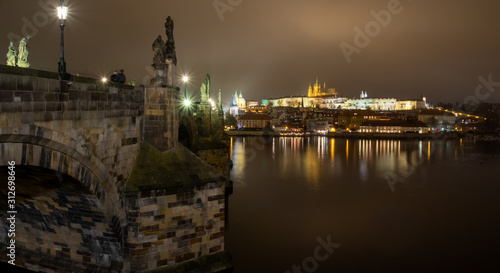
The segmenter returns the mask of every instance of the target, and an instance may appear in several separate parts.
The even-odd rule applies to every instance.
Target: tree
[[[237,119],[233,116],[234,115],[228,114],[227,113],[226,118],[224,121],[224,125],[226,126],[230,126],[237,127],[238,121],[237,123]]]
[[[427,119],[427,124],[431,127],[438,125],[438,121],[435,117],[431,117]]]

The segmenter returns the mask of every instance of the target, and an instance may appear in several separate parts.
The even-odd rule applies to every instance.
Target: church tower
[[[246,106],[246,101],[243,97],[242,95],[242,91],[240,89],[240,93],[238,99],[238,107],[241,108],[245,108]]]
[[[318,76],[316,79],[316,82],[314,86],[313,96],[315,97],[320,96],[320,92],[321,86],[319,85]]]

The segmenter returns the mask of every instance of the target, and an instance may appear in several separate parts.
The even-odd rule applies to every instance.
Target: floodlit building
[[[277,98],[273,98],[263,99],[262,102],[263,105],[271,105],[274,107],[280,106],[302,108],[311,108],[334,109],[341,109],[343,104],[347,99],[336,92],[335,88],[326,88],[326,83],[321,86],[316,78],[316,82],[313,87],[313,85],[309,85],[307,96],[299,95],[301,96],[289,96]]]
[[[435,109],[421,109],[418,114],[418,120],[424,122],[429,126],[432,131],[454,131],[455,129],[456,116],[452,113]]]
[[[238,118],[238,129],[256,129],[271,128],[272,117],[267,114],[263,114],[257,113],[248,112],[250,113],[246,113]]]
[[[317,77],[315,85],[313,87],[310,83],[308,90],[308,97],[316,97],[333,96],[337,96],[338,94],[335,89],[336,88],[326,88],[326,82],[324,82],[323,89],[321,86],[318,81],[318,79]]]
[[[412,121],[397,119],[393,119],[391,120],[369,120],[362,123],[359,130],[360,132],[369,133],[428,133],[429,129],[427,125],[423,122],[419,121]]]
[[[338,125],[347,128],[351,130],[358,130],[362,124],[366,121],[371,120],[388,120],[387,115],[369,110],[346,110],[338,115]]]
[[[396,110],[396,104],[397,98],[369,98],[363,96],[362,98],[358,98],[348,99],[346,101],[343,105],[343,109],[348,109],[367,110],[388,111],[392,111]]]
[[[425,96],[421,95],[423,96],[419,99],[398,99],[396,103],[396,109],[394,110],[409,110],[424,109],[428,107]]]

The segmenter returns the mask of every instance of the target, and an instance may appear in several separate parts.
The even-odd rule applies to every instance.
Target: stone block
[[[21,116],[21,121],[22,123],[26,123],[28,124],[33,123],[34,119],[34,113],[32,112],[23,112]]]
[[[100,99],[100,94],[102,93],[95,91],[97,92],[89,92],[91,93],[90,100],[93,101],[99,101]]]
[[[221,245],[217,245],[219,246],[216,246],[209,248],[209,252],[210,254],[213,253],[217,252],[222,250],[222,246]]]
[[[1,90],[0,93],[0,102],[13,102],[14,100],[14,91],[9,91]]]
[[[57,111],[53,112],[52,113],[52,120],[62,120],[63,118],[63,112]]]
[[[87,111],[88,109],[88,102],[85,100],[81,100],[81,98],[79,102],[78,109],[81,111]]]
[[[73,100],[78,100],[78,91],[74,90],[70,90],[68,94],[68,97],[70,101]]]
[[[17,80],[15,76],[5,74],[1,74],[0,77],[0,90],[16,90],[17,88]]]
[[[34,112],[38,112],[45,111],[45,103],[43,102],[33,102],[33,110]]]
[[[22,111],[25,112],[32,112],[33,110],[33,102],[22,102]]]
[[[33,87],[35,91],[47,91],[48,89],[48,83],[49,79],[36,77],[33,83],[34,86]]]
[[[22,102],[31,102],[32,100],[32,91],[18,91],[14,92],[14,97],[19,97]]]
[[[2,112],[21,112],[22,110],[22,103],[20,102],[12,102],[10,103],[2,103]]]
[[[45,101],[50,102],[58,102],[59,100],[59,93],[53,92],[46,92],[45,95]]]
[[[219,238],[224,237],[224,232],[218,232],[210,235],[210,240],[213,240]]]
[[[18,78],[17,85],[17,90],[21,90],[32,91],[34,90],[33,79],[34,78],[30,77],[25,76],[25,77]]]
[[[88,111],[93,111],[97,110],[98,106],[97,108],[97,101],[89,101],[88,104]]]
[[[62,109],[62,104],[59,102],[47,102],[46,105],[46,111],[61,111]]]
[[[34,91],[33,93],[32,91],[32,97],[33,101],[38,102],[44,102],[45,100],[45,92]]]
[[[67,104],[67,106],[66,110],[69,111],[77,111],[78,109],[78,101],[69,101]]]
[[[158,260],[157,263],[157,267],[165,266],[168,265],[168,259],[161,259],[163,260]]]
[[[57,92],[57,93],[61,92],[61,82],[58,80],[48,80],[47,91],[48,92]]]
[[[180,255],[175,257],[175,263],[178,263],[192,259],[196,258],[195,257],[195,253],[193,252],[191,252],[186,254]]]

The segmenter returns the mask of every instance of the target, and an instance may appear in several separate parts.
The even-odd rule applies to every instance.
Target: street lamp
[[[189,112],[189,110],[191,107],[192,102],[191,102],[190,98],[187,97],[187,84],[189,81],[189,77],[186,75],[185,74],[182,78],[182,80],[184,84],[184,94],[182,103],[184,108]]]
[[[187,99],[187,94],[186,90],[187,86],[187,82],[189,81],[189,77],[185,75],[186,76],[183,76],[182,80],[183,80],[185,88],[184,93],[184,98]]]
[[[66,64],[64,58],[64,32],[65,22],[67,18],[68,10],[68,8],[63,4],[64,0],[60,0],[60,5],[61,6],[57,7],[57,11],[60,24],[61,31],[61,35],[60,50],[61,51],[60,56],[60,61],[58,64],[58,73],[61,74],[66,74]]]

